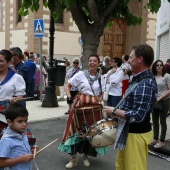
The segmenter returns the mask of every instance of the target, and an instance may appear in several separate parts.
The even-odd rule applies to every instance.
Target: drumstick
[[[34,153],[33,158],[35,158],[36,154],[36,146],[34,149]]]
[[[22,98],[16,99],[16,101],[27,100],[28,99],[32,99],[34,97],[25,97],[27,98]]]
[[[27,98],[22,98],[16,99],[16,101],[25,100],[33,98],[34,97],[25,97]],[[7,101],[11,99],[4,98],[0,98],[0,101]]]
[[[38,154],[44,150],[51,145],[58,140],[58,138],[56,139],[41,149],[35,154],[37,155]]]

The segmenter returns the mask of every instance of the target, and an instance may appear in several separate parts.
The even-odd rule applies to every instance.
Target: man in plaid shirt
[[[129,87],[126,91],[125,94],[137,83],[136,87],[133,89],[125,99],[119,109],[114,108],[105,106],[105,111],[108,116],[112,115],[118,118],[118,124],[115,144],[115,148],[119,149],[117,154],[116,163],[116,170],[146,170],[147,168],[148,145],[152,139],[152,135],[150,119],[150,113],[151,113],[156,101],[157,91],[157,85],[153,75],[150,71],[150,67],[154,59],[154,53],[152,48],[146,44],[133,47],[129,58],[128,63],[132,66],[133,77],[132,81]]]

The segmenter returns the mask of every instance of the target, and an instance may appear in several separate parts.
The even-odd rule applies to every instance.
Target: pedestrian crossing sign
[[[34,22],[34,36],[37,37],[43,37],[44,35],[44,19],[35,19]]]

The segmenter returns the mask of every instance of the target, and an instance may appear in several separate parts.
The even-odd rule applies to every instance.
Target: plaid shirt
[[[150,112],[151,112],[156,101],[157,95],[157,85],[153,75],[149,70],[146,70],[138,74],[133,76],[132,82],[127,90],[127,91],[132,88],[132,87],[135,83],[139,83],[138,84],[133,91],[129,94],[120,107],[121,110],[125,110],[125,115],[126,119],[123,119],[119,118],[119,119],[116,136],[115,144],[115,148],[117,148],[121,150],[124,150],[128,133],[129,127],[129,125],[134,124],[141,126],[141,124],[140,123],[145,121],[147,125],[151,123],[146,121],[148,121],[148,116],[150,116]]]
[[[125,110],[125,114],[126,120],[130,122],[131,123],[138,123],[143,122],[147,114],[147,113],[151,113],[154,105],[156,101],[157,95],[157,85],[153,75],[152,74],[149,70],[146,70],[134,76],[130,85],[128,89],[130,89],[133,85],[135,82],[139,82],[137,86],[128,96],[124,101],[122,104],[120,109]]]

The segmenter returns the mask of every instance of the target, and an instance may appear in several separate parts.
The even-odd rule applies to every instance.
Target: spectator
[[[24,53],[24,61],[27,61],[29,57],[29,54],[26,50]]]
[[[105,56],[104,59],[104,65],[101,66],[99,72],[101,75],[106,74],[107,74],[107,72],[111,69],[113,68],[110,66],[110,57],[109,56]]]
[[[28,73],[28,69],[26,65],[24,65],[23,60],[23,54],[20,48],[18,47],[13,47],[8,50],[12,53],[12,58],[14,66],[13,68],[13,65],[10,65],[10,66],[12,69],[23,77],[26,84],[27,84]],[[24,100],[19,102],[21,103],[19,104],[22,104],[25,108],[26,106],[26,101]]]
[[[24,64],[22,58],[23,60],[23,55],[21,49],[18,47],[13,47],[8,50],[12,53],[12,57],[14,66],[13,68],[11,64],[10,67],[12,67],[14,71],[21,75],[24,79],[26,83],[26,81],[28,76],[28,69],[26,65]]]
[[[66,69],[66,74],[67,72],[72,66],[70,65],[70,61],[66,58],[64,57]],[[61,91],[61,93],[60,100],[64,100],[64,92],[65,94],[64,86],[62,86]],[[65,86],[66,83],[66,78],[64,84]]]
[[[46,75],[46,71],[44,67],[42,67],[42,86],[41,86],[40,81],[40,67],[39,60],[37,57],[35,60],[36,65],[35,78],[35,88],[34,93],[37,94],[37,99],[39,99],[40,95],[40,86],[42,87],[42,92],[45,93],[46,80],[45,79]]]
[[[49,64],[48,64],[46,56],[42,56],[42,65],[46,71],[46,73],[49,66]]]
[[[25,63],[25,64],[28,68],[28,77],[26,83],[26,96],[28,97],[32,97],[33,99],[29,99],[32,100],[34,99],[34,93],[35,81],[35,76],[36,64],[34,63],[35,59],[34,55],[33,54],[29,56],[29,58]]]
[[[71,79],[74,75],[80,71],[80,69],[79,65],[80,61],[79,58],[75,58],[73,59],[72,68],[69,69],[66,74],[66,84],[70,78]],[[70,89],[70,93],[72,98],[74,98],[76,95],[78,91],[78,87],[72,86]],[[69,113],[71,109],[71,103],[69,103],[68,98],[67,96],[67,98],[68,110],[69,111],[64,114],[69,114]]]
[[[122,95],[122,82],[124,75],[122,69],[120,67],[122,63],[121,59],[119,58],[113,58],[112,63],[111,65],[113,69],[108,72],[106,76],[106,92],[107,90],[109,95],[108,98],[107,105],[110,106],[114,106],[114,107],[118,104],[121,99]]]
[[[131,67],[129,63],[127,62],[129,58],[129,56],[125,54],[122,56],[122,60],[123,64],[121,65],[121,69],[122,69],[124,73],[124,77],[122,83],[122,96],[123,96],[128,86],[131,74]]]
[[[155,108],[152,113],[153,127],[153,139],[150,144],[154,145],[155,148],[160,148],[164,146],[165,146],[165,139],[167,128],[166,118],[167,114],[170,104],[170,75],[164,72],[163,62],[160,60],[156,60],[158,61],[155,61],[152,67],[152,73],[154,74],[157,84],[158,90],[157,105],[161,103],[162,101],[162,107],[161,109],[157,109]],[[159,137],[159,118],[160,120],[161,130],[160,139]]]
[[[164,64],[164,69],[165,73],[166,73],[170,74],[170,60],[169,58],[166,62],[165,66]]]

